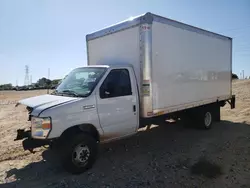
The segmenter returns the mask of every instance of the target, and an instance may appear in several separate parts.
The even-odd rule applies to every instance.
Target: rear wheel
[[[62,148],[62,163],[65,170],[73,174],[78,174],[82,173],[86,171],[92,167],[96,159],[98,151],[98,146],[97,142],[94,138],[87,134],[83,133],[78,134],[71,137],[71,140],[66,143],[64,148]]]
[[[206,129],[209,129],[211,127],[212,123],[212,113],[209,111],[207,111],[204,116],[204,125]]]
[[[192,127],[204,129],[210,129],[214,120],[215,120],[215,115],[218,115],[219,118],[218,109],[218,107],[214,105],[208,105],[206,106],[199,107],[191,109],[190,109],[184,112],[181,116],[181,118],[185,127]]]
[[[212,127],[213,119],[214,119],[213,114],[212,108],[210,106],[206,106],[204,107],[199,110],[197,122],[198,127],[204,129],[210,129]]]

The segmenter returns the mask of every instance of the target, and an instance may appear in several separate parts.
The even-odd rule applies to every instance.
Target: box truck
[[[86,38],[88,66],[74,69],[67,76],[51,94],[38,96],[21,100],[18,104],[26,105],[31,123],[30,130],[17,129],[17,140],[23,139],[23,149],[31,151],[35,148],[48,144],[59,149],[63,165],[67,171],[76,174],[84,172],[92,166],[96,160],[99,144],[116,140],[135,134],[140,127],[147,125],[158,123],[169,118],[180,120],[192,120],[188,123],[199,125],[200,128],[209,129],[214,121],[220,121],[220,108],[228,102],[231,108],[235,108],[235,97],[232,93],[232,39],[228,37],[185,24],[150,13],[139,16],[87,35]]]

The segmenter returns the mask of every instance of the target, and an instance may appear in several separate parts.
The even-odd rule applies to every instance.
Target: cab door
[[[101,85],[97,94],[97,105],[100,123],[103,129],[104,133],[102,140],[106,141],[119,138],[130,135],[136,133],[138,126],[139,121],[138,102],[138,93],[136,85],[135,76],[132,68],[120,68],[116,69],[111,69]]]

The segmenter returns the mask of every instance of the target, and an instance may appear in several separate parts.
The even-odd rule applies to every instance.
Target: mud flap
[[[235,95],[233,95],[231,99],[230,106],[231,104],[231,109],[234,109],[235,108],[235,104],[236,98],[235,100]]]
[[[227,101],[230,105],[231,109],[234,109],[235,108],[235,104],[236,98],[235,100],[235,95],[232,95],[231,99],[228,99]]]

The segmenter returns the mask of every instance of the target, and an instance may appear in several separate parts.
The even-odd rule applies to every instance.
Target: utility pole
[[[29,66],[27,65],[25,65],[25,73],[24,86],[28,86],[29,84]]]
[[[48,80],[50,77],[50,68],[48,68]],[[49,86],[47,86],[47,94],[49,94]]]

